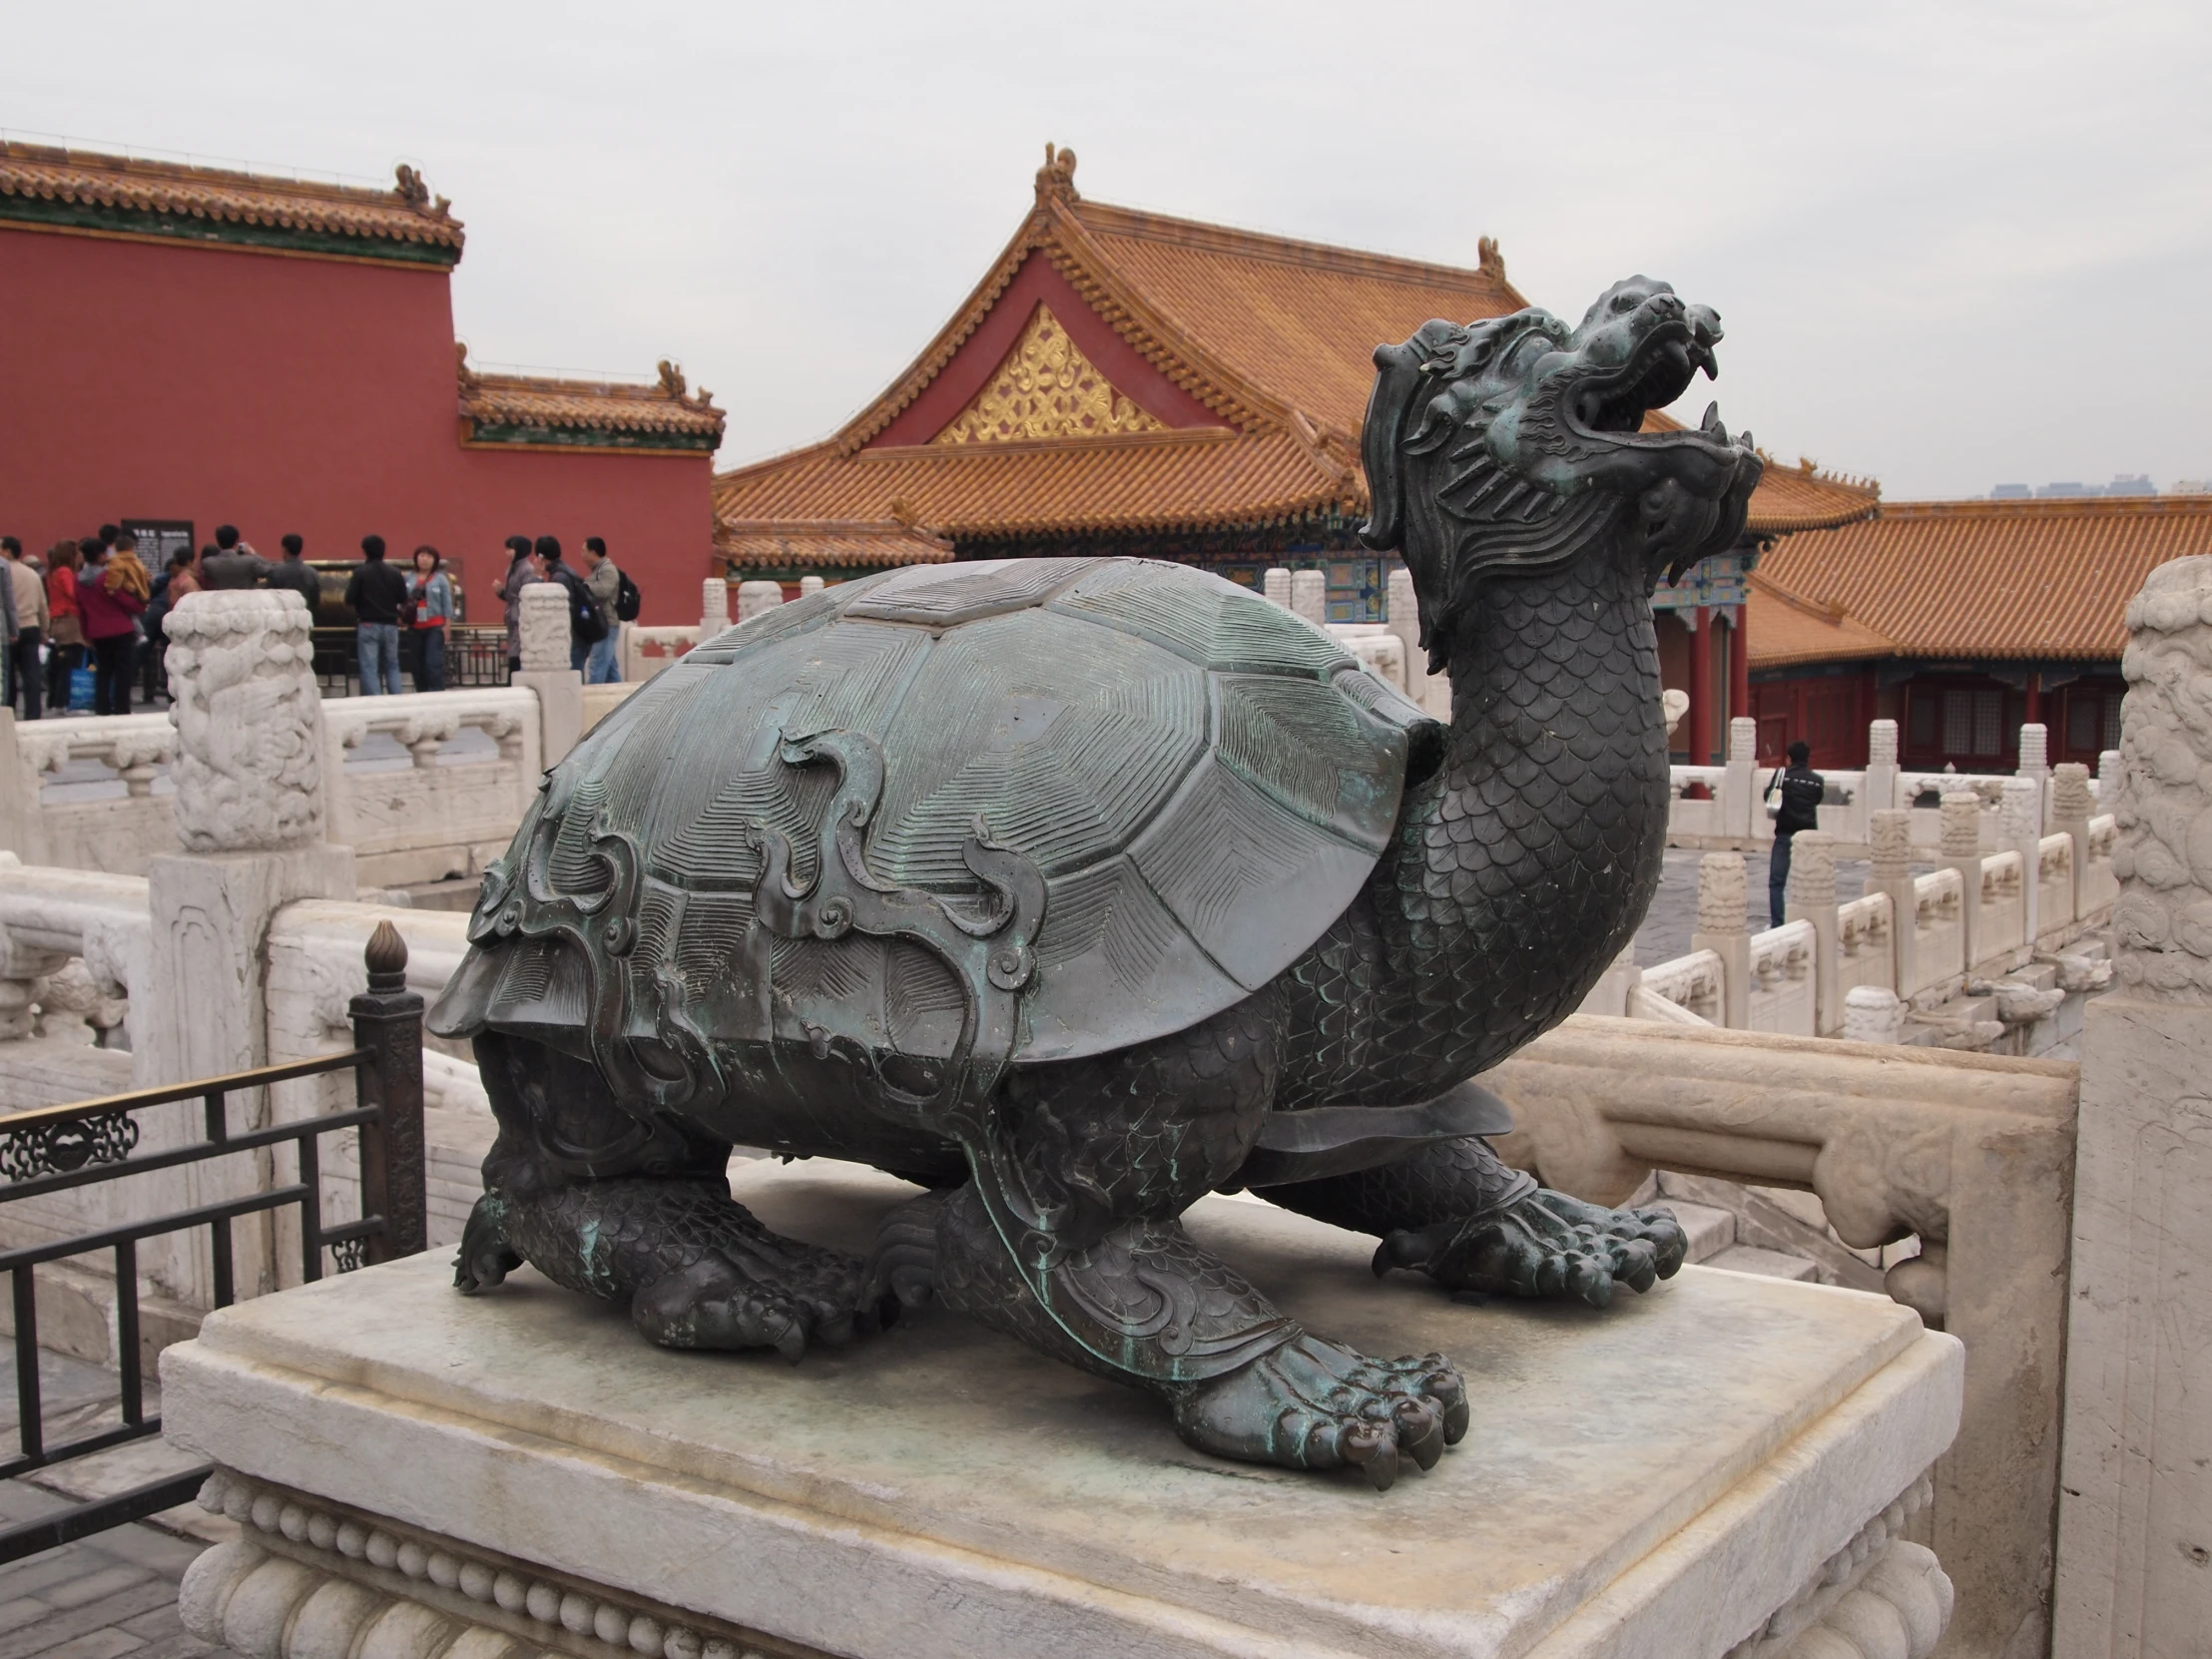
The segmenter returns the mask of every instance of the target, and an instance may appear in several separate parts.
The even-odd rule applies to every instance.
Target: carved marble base
[[[1946,1619],[1949,1587],[1926,1550],[1898,1539],[1958,1419],[1960,1348],[1885,1298],[1696,1269],[1611,1311],[1452,1304],[1410,1277],[1373,1281],[1363,1240],[1252,1203],[1209,1199],[1191,1228],[1310,1324],[1383,1353],[1441,1347],[1465,1370],[1477,1415],[1466,1440],[1433,1470],[1379,1496],[1361,1483],[1218,1462],[1182,1447],[1154,1403],[939,1313],[805,1365],[660,1353],[639,1343],[620,1312],[589,1306],[526,1273],[481,1300],[454,1296],[443,1261],[400,1262],[228,1310],[164,1360],[165,1415],[171,1434],[224,1468],[207,1495],[246,1530],[196,1563],[181,1598],[189,1627],[256,1659],[681,1659],[1140,1655],[1147,1659],[1527,1655],[1534,1659],[1922,1659]],[[849,1247],[905,1189],[885,1178],[816,1166],[746,1173],[738,1196],[784,1231]]]

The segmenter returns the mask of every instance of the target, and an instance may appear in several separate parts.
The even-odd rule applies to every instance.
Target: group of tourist
[[[154,572],[141,560],[134,531],[104,524],[96,535],[57,541],[42,554],[27,554],[18,537],[0,537],[9,579],[0,583],[0,683],[22,719],[84,707],[78,673],[89,670],[92,713],[129,714],[134,678],[150,704],[164,680],[165,619],[183,599],[195,592],[263,588],[295,591],[314,618],[322,602],[321,575],[304,561],[302,536],[285,534],[280,559],[268,559],[226,523],[198,553],[179,548]],[[399,693],[403,659],[419,692],[445,690],[447,641],[459,613],[453,584],[437,547],[418,545],[405,571],[388,562],[384,538],[371,534],[361,540],[362,559],[344,589],[344,603],[354,612],[359,685],[364,696]],[[571,666],[596,685],[620,681],[619,625],[638,616],[639,589],[609,556],[602,537],[586,538],[581,573],[567,564],[558,538],[515,535],[506,541],[511,561],[497,591],[505,608],[508,667],[518,669],[521,591],[529,582],[556,582],[570,597]]]
[[[620,682],[619,624],[637,619],[640,595],[634,581],[613,562],[602,537],[587,537],[583,544],[584,571],[580,574],[565,562],[562,546],[557,537],[514,535],[505,541],[511,560],[498,591],[505,608],[509,668],[520,668],[521,599],[524,588],[536,582],[553,582],[568,593],[571,667],[583,675],[586,684],[611,684]]]

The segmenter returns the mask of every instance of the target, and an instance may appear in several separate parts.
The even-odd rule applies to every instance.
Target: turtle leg
[[[1505,1166],[1481,1137],[1433,1144],[1378,1168],[1307,1182],[1256,1189],[1258,1195],[1294,1211],[1383,1240],[1374,1260],[1378,1277],[1394,1267],[1423,1272],[1447,1289],[1531,1298],[1568,1296],[1601,1308],[1609,1305],[1616,1283],[1641,1292],[1680,1268],[1688,1240],[1671,1213],[1663,1209],[1612,1210],[1539,1187],[1532,1179]]]
[[[622,1110],[593,1066],[541,1045],[488,1033],[475,1039],[479,1064],[501,1131],[484,1165],[485,1192],[470,1215],[456,1266],[456,1286],[471,1294],[491,1288],[524,1261],[566,1289],[625,1304],[641,1334],[663,1347],[722,1350],[773,1348],[795,1362],[811,1342],[842,1343],[856,1331],[861,1260],[780,1237],[730,1198],[725,1171],[730,1149],[660,1113],[647,1120]]]
[[[926,1283],[946,1304],[1066,1362],[1147,1389],[1166,1400],[1185,1440],[1215,1454],[1300,1468],[1358,1466],[1379,1486],[1387,1486],[1404,1458],[1427,1468],[1466,1427],[1464,1388],[1440,1356],[1379,1361],[1304,1331],[1226,1264],[1191,1240],[1177,1218],[1242,1164],[1273,1095],[1280,1010],[1265,992],[1186,1031],[1115,1054],[1017,1070],[1005,1086],[1006,1153],[1042,1210],[1059,1218],[1050,1267],[1023,1271],[975,1184],[916,1200],[888,1220],[878,1254],[878,1284],[913,1301]]]

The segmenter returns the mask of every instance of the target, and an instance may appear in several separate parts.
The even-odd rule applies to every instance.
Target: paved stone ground
[[[146,1524],[125,1526],[0,1567],[0,1659],[188,1659],[217,1650],[185,1631],[176,1612],[177,1586],[187,1566],[208,1545]],[[42,1418],[50,1441],[87,1431],[97,1415],[114,1411],[115,1375],[57,1354],[41,1354]],[[152,1441],[57,1467],[47,1478],[75,1481],[94,1489],[118,1489],[150,1479],[189,1459]],[[0,1526],[31,1519],[71,1507],[74,1499],[18,1479],[0,1481]],[[0,1345],[0,1447],[13,1451],[16,1440],[14,1356],[12,1344]],[[197,1521],[209,1520],[190,1509],[181,1511]]]
[[[0,1567],[0,1659],[188,1659],[218,1651],[183,1629],[176,1607],[177,1587],[186,1567],[207,1545],[136,1523]],[[68,1499],[13,1480],[0,1483],[0,1521],[12,1523],[68,1506]]]
[[[1659,890],[1635,939],[1637,965],[1650,967],[1688,953],[1695,928],[1699,862],[1704,854],[1696,849],[1668,848]],[[1768,923],[1768,853],[1746,854],[1749,919],[1752,932],[1764,931]],[[1863,894],[1869,866],[1865,859],[1837,859],[1838,893],[1846,902]],[[1914,864],[1916,873],[1934,866]]]

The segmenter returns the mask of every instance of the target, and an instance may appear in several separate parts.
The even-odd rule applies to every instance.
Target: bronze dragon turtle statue
[[[1304,1330],[1185,1233],[1178,1217],[1206,1192],[1244,1187],[1293,1210],[1378,1236],[1377,1271],[1414,1269],[1448,1290],[1606,1300],[1675,1271],[1686,1245],[1671,1215],[1588,1207],[1501,1165],[1483,1138],[1510,1121],[1472,1078],[1572,1012],[1635,930],[1657,885],[1669,802],[1651,596],[1655,581],[1737,541],[1762,462],[1719,424],[1647,434],[1643,418],[1715,366],[1716,314],[1641,276],[1614,285],[1574,329],[1537,308],[1463,327],[1438,320],[1383,348],[1363,441],[1374,510],[1363,537],[1408,564],[1432,665],[1450,671],[1452,722],[1432,723],[1311,626],[1235,585],[1184,567],[1130,559],[1037,559],[920,567],[827,589],[713,639],[636,693],[552,773],[471,918],[471,951],[431,1017],[435,1032],[472,1037],[500,1129],[456,1267],[461,1290],[483,1291],[525,1260],[563,1287],[625,1303],[645,1337],[673,1348],[782,1350],[842,1341],[930,1295],[1051,1355],[1158,1393],[1187,1441],[1212,1453],[1309,1469],[1354,1465],[1385,1487],[1406,1458],[1426,1469],[1468,1425],[1464,1384],[1442,1357],[1377,1360]],[[889,1218],[870,1261],[777,1237],[731,1199],[724,1171],[733,1145],[867,1161],[927,1189]]]

